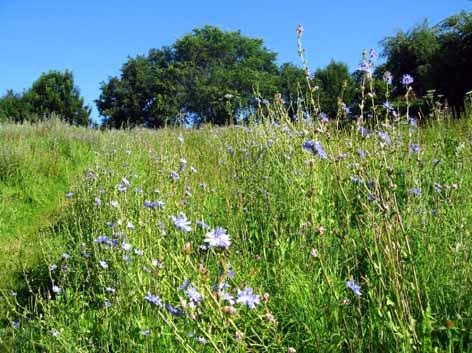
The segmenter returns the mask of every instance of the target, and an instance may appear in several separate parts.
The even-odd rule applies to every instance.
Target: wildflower
[[[142,333],[140,334],[146,337],[151,335],[149,334],[151,333],[150,330],[143,330],[139,333]]]
[[[49,271],[51,272],[57,269],[57,265],[56,264],[52,264],[50,265],[49,266]]]
[[[394,109],[394,108],[391,104],[391,103],[387,101],[383,103],[383,107],[388,111],[393,111]]]
[[[315,258],[318,257],[318,253],[317,249],[313,248],[312,248],[310,252],[310,255]]]
[[[175,227],[179,230],[183,231],[184,232],[190,232],[192,229],[190,225],[191,225],[191,221],[187,220],[186,216],[183,214],[179,214],[179,215],[171,217]]]
[[[190,284],[185,290],[184,292],[192,303],[196,305],[200,303],[203,299],[203,297],[198,291],[195,287]]]
[[[69,192],[67,193],[66,194],[67,199],[68,198],[72,198],[74,194],[73,192]]]
[[[366,157],[366,152],[362,149],[358,149],[358,151],[357,151],[359,156],[361,159],[365,159]]]
[[[11,323],[11,324],[14,329],[18,329],[20,326],[20,321],[18,320],[13,320]]]
[[[180,179],[180,178],[179,174],[175,171],[172,171],[170,174],[170,178],[174,181],[176,181]]]
[[[390,136],[389,137],[388,133],[381,131],[380,130],[377,134],[380,139],[385,143],[389,145],[392,143]]]
[[[209,225],[207,224],[202,220],[198,220],[197,219],[196,224],[203,229],[209,229]]]
[[[384,82],[388,84],[388,85],[392,85],[393,77],[394,76],[390,73],[392,72],[386,71],[383,76]]]
[[[420,148],[419,144],[413,143],[411,144],[409,144],[409,152],[412,153],[419,153],[421,150],[421,146]]]
[[[119,202],[115,200],[111,200],[109,203],[111,207],[118,208],[119,206]]]
[[[353,291],[356,296],[361,296],[361,287],[357,284],[356,284],[354,280],[348,280],[350,281],[346,281],[346,286]]]
[[[410,86],[414,81],[413,77],[411,75],[407,74],[406,74],[404,75],[403,76],[401,82],[404,86]]]
[[[342,102],[341,107],[345,114],[349,115],[351,112],[350,108],[344,103],[343,104]]]
[[[123,244],[122,242],[121,248],[126,251],[130,251],[132,249],[132,245],[128,243],[124,242]]]
[[[311,152],[315,155],[322,159],[328,159],[327,155],[319,141],[308,140],[303,143],[302,147],[307,151]]]
[[[225,249],[229,248],[231,244],[231,242],[229,234],[227,234],[225,229],[218,227],[213,230],[207,233],[204,242],[208,243],[209,247],[212,248],[216,248],[214,247]]]
[[[104,302],[104,307],[106,308],[110,308],[112,305],[110,301],[106,300]]]
[[[357,131],[358,131],[359,134],[363,137],[367,137],[370,133],[370,132],[367,128],[360,126],[362,127],[359,127]]]
[[[107,262],[102,260],[101,261],[100,259],[99,264],[103,269],[108,269],[109,267]]]
[[[185,315],[183,310],[180,308],[173,307],[173,306],[167,303],[165,305],[164,303],[164,308],[172,315],[178,317],[182,317]]]
[[[417,123],[417,119],[410,117],[408,118],[408,122],[410,126],[411,127],[416,128],[418,127]]]
[[[52,328],[50,332],[53,337],[58,337],[60,334],[60,332],[56,329]]]
[[[234,296],[229,293],[224,292],[220,293],[221,300],[222,299],[232,305],[236,304],[235,303]]]
[[[180,291],[183,291],[187,289],[190,286],[191,282],[189,279],[185,279],[182,285],[178,287],[179,292]]]
[[[178,140],[182,145],[184,143],[184,139],[182,135],[179,135],[177,139],[178,139]]]
[[[97,197],[96,199],[95,197],[95,205],[97,206],[101,206],[102,204],[102,203],[101,199]]]
[[[59,294],[62,292],[62,289],[59,287],[55,285],[53,285],[52,290],[54,293]]]
[[[72,256],[67,253],[63,253],[62,256],[63,259],[67,260],[71,258],[71,257]]]
[[[207,340],[203,337],[199,336],[201,337],[197,337],[196,339],[199,344],[206,344],[207,342]]]
[[[362,178],[361,178],[358,176],[351,176],[350,179],[353,184],[360,184],[362,182]]]
[[[144,206],[145,208],[156,209],[162,209],[164,206],[164,202],[162,201],[155,201],[145,200],[144,202]]]
[[[139,256],[143,256],[144,254],[142,250],[138,249],[134,249],[134,251],[135,255]]]
[[[146,300],[150,303],[159,307],[163,307],[161,306],[163,305],[159,296],[154,295],[149,292],[148,292],[144,298]]]
[[[105,289],[108,293],[113,294],[117,293],[116,292],[116,289],[111,287],[106,287]]]
[[[296,349],[292,347],[289,347],[287,351],[287,353],[296,353]]]
[[[191,165],[190,170],[192,173],[196,173],[197,171],[197,170],[193,165],[192,167]]]
[[[180,171],[182,171],[183,172],[186,168],[187,163],[186,159],[183,159],[183,157],[180,161]]]
[[[373,72],[373,68],[370,62],[364,60],[359,64],[358,68],[358,72],[359,71],[366,73],[369,78],[371,76]]]
[[[329,122],[329,118],[327,114],[323,112],[322,111],[319,115],[319,118],[322,123],[326,123]]]
[[[126,228],[130,230],[134,230],[135,228],[134,224],[130,222],[127,222]]]
[[[419,188],[411,188],[409,191],[409,193],[415,196],[420,196],[421,194],[421,189]]]
[[[153,267],[164,268],[164,266],[162,262],[156,259],[153,259],[151,262],[151,263]]]
[[[107,236],[103,235],[98,237],[94,240],[95,243],[102,244],[112,245],[112,240]]]
[[[434,186],[434,191],[438,193],[442,191],[442,185],[436,182],[435,182],[433,186]]]
[[[243,290],[238,290],[238,292],[236,302],[247,306],[248,308],[253,309],[260,303],[260,296],[253,293],[253,289],[247,287]]]

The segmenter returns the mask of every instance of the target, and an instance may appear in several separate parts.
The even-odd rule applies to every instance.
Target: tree
[[[279,72],[280,77],[279,82],[279,90],[288,107],[288,111],[293,120],[300,109],[306,110],[307,106],[311,103],[309,99],[309,89],[305,72],[304,70],[290,63],[285,63],[281,65]]]
[[[33,83],[32,88],[23,95],[23,99],[31,106],[31,113],[36,114],[41,118],[53,112],[58,114],[66,121],[72,124],[81,125],[88,125],[90,121],[90,115],[91,109],[84,105],[83,97],[80,97],[79,89],[74,84],[73,73],[67,70],[65,72],[53,71],[43,74]]]
[[[394,78],[394,83],[398,89],[398,93],[404,93],[404,89],[402,88],[401,79],[404,74],[408,74],[414,77],[415,81],[413,87],[417,95],[423,96],[427,90],[432,88],[434,84],[434,77],[435,63],[440,45],[436,29],[430,28],[428,22],[426,21],[421,24],[414,27],[410,30],[406,32],[400,31],[395,36],[387,37],[382,41],[383,51],[382,56],[387,58],[385,64],[380,67],[378,71],[390,71]]]
[[[396,95],[404,94],[405,90],[401,83],[401,79],[404,74],[411,74],[415,79],[413,89],[417,96],[422,97],[430,90],[435,90],[446,97],[449,104],[457,108],[462,108],[465,94],[472,89],[472,29],[472,13],[463,12],[447,18],[436,26],[430,26],[426,21],[406,32],[401,31],[396,34],[383,40],[383,55],[386,59],[385,64],[380,67],[376,73],[380,74],[388,70],[395,76]]]
[[[15,93],[11,90],[8,90],[4,96],[0,98],[0,121],[4,121],[23,122],[31,119],[31,113],[32,109],[28,101],[23,99],[23,95]]]
[[[325,68],[319,69],[314,73],[314,82],[319,88],[321,110],[332,118],[337,116],[339,107],[339,99],[348,105],[350,104],[354,96],[354,84],[346,64],[332,60]]]
[[[278,67],[275,62],[276,54],[266,49],[262,40],[247,37],[238,32],[226,32],[212,26],[205,26],[190,33],[178,40],[170,47],[149,50],[148,55],[129,59],[122,67],[120,77],[112,77],[101,85],[101,94],[96,103],[99,111],[107,125],[117,127],[144,125],[152,127],[160,127],[180,119],[190,121],[195,124],[207,122],[221,125],[237,120],[239,115],[244,115],[250,107],[255,91],[264,96],[271,96],[278,91],[279,75]]]
[[[434,84],[440,93],[445,94],[450,104],[455,107],[462,107],[465,94],[472,90],[472,13],[462,12],[457,15],[449,17],[436,26],[439,32],[440,47],[437,56],[439,58],[436,63],[434,74]]]

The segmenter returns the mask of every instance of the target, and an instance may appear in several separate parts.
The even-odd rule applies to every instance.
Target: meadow
[[[0,303],[0,352],[463,352],[472,351],[472,195],[472,117],[469,110],[461,119],[451,119],[447,112],[434,110],[428,121],[390,117],[369,128],[352,124],[341,128],[331,121],[315,118],[290,122],[282,108],[275,106],[260,112],[261,121],[242,126],[98,131],[70,126],[54,120],[32,125],[3,124],[0,128],[0,237],[2,276]]]

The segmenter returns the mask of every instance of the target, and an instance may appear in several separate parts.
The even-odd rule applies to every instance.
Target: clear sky
[[[236,1],[196,0],[192,1],[126,0],[84,0],[80,1],[64,0],[0,0],[0,96],[9,88],[20,92],[31,86],[32,82],[43,72],[54,69],[59,70],[69,69],[73,71],[75,79],[87,104],[93,106],[93,117],[98,115],[93,101],[99,96],[99,83],[111,76],[119,74],[119,69],[129,56],[147,53],[148,49],[171,44],[177,39],[194,28],[208,24],[217,26],[225,30],[241,30],[243,34],[264,39],[266,47],[278,53],[278,61],[298,63],[295,28],[299,23],[305,28],[304,41],[311,70],[327,65],[332,58],[346,62],[353,71],[357,65],[362,49],[379,48],[379,40],[401,29],[406,29],[428,18],[432,24],[462,10],[472,11],[472,0],[383,0],[377,1],[355,0],[313,0],[285,1],[250,0]]]

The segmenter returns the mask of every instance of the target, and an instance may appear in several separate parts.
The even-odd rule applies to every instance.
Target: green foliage
[[[411,74],[415,79],[413,86],[415,94],[420,97],[424,96],[428,90],[437,90],[437,94],[443,94],[449,103],[456,108],[462,107],[464,100],[465,93],[472,89],[472,73],[470,69],[472,65],[472,13],[462,12],[457,15],[451,16],[435,26],[430,26],[427,21],[406,32],[401,31],[394,36],[388,37],[382,42],[383,48],[383,54],[386,58],[386,63],[379,68],[378,72],[382,74],[386,69],[394,74],[396,90],[395,95],[405,94],[405,90],[400,81],[403,74]]]
[[[30,292],[3,293],[0,350],[8,352],[222,352],[286,352],[290,346],[300,352],[468,352],[472,347],[472,314],[470,249],[472,168],[470,143],[471,129],[469,120],[453,122],[445,120],[414,130],[403,122],[382,127],[392,136],[392,145],[381,144],[375,134],[365,138],[357,134],[355,128],[342,131],[328,126],[318,132],[304,123],[260,124],[246,129],[232,128],[173,129],[93,132],[67,127],[48,130],[5,126],[3,138],[32,146],[45,140],[46,151],[37,160],[49,164],[48,151],[79,153],[74,141],[96,141],[89,173],[76,184],[61,221],[37,239],[36,247],[44,254],[41,263],[26,273]],[[236,288],[251,287],[260,295],[267,293],[253,310],[235,302],[233,314],[214,286],[225,282],[232,286],[226,291],[237,296]],[[223,226],[231,236],[232,243],[229,249],[200,250],[207,231],[194,224],[202,219],[212,227]],[[195,307],[190,306],[185,292],[177,288],[188,278],[205,299]],[[308,139],[319,139],[329,158],[325,161],[304,151],[300,145]],[[185,317],[172,316],[167,310],[144,299],[148,292],[159,295],[162,301],[185,310]],[[170,217],[182,212],[192,221],[192,232],[184,233],[175,228]],[[181,157],[187,160],[187,169],[179,171],[180,179],[173,181],[168,174],[179,167]],[[356,296],[345,284],[351,278],[361,286],[362,296]],[[120,246],[101,245],[94,240],[103,235],[116,240]],[[164,200],[162,210],[143,207],[145,200]],[[27,149],[8,158],[20,164],[29,154]],[[420,154],[409,152],[409,143],[420,143]],[[359,148],[366,152],[365,159],[356,155]],[[419,196],[409,192],[414,187],[421,189]],[[61,293],[52,293],[53,284],[61,288]],[[125,177],[129,187],[119,191]],[[7,178],[17,180],[11,168]],[[98,261],[106,261],[108,268],[103,268]],[[230,268],[236,276],[227,276]],[[346,152],[344,159],[336,158]]]
[[[314,75],[314,84],[319,87],[320,105],[322,111],[328,114],[329,117],[336,118],[339,114],[340,102],[351,103],[354,97],[355,88],[353,80],[349,72],[347,65],[341,62],[336,62],[334,60],[324,68],[317,70]]]
[[[86,126],[90,124],[90,115],[91,109],[85,105],[77,87],[75,86],[72,72],[67,70],[64,72],[56,71],[52,71],[43,74],[33,83],[32,87],[22,94],[16,94],[9,90],[0,100],[0,121],[10,120],[15,122],[34,121],[47,119],[51,117],[53,113],[60,115],[65,121],[71,124]]]
[[[0,265],[3,270],[0,275],[0,287],[5,288],[6,284],[10,284],[15,271],[20,271],[23,267],[31,265],[33,259],[37,259],[40,254],[40,250],[37,245],[39,228],[54,224],[62,213],[61,207],[64,203],[64,194],[68,191],[73,181],[92,160],[92,148],[98,144],[98,138],[93,131],[68,128],[54,118],[33,126],[25,125],[4,125],[0,130],[0,251]]]
[[[275,62],[276,54],[264,48],[262,40],[245,37],[239,32],[226,32],[211,26],[204,26],[178,40],[170,47],[150,50],[147,56],[140,56],[130,59],[123,65],[120,77],[110,78],[108,82],[102,84],[100,98],[96,101],[99,112],[105,117],[105,124],[113,127],[136,126],[161,127],[168,123],[183,121],[198,124],[208,122],[220,125],[231,123],[247,116],[251,110],[254,91],[265,97],[271,96],[279,90],[279,71]]]
[[[0,122],[10,121],[17,122],[27,121],[27,120],[31,119],[31,107],[28,101],[25,98],[24,100],[22,95],[14,93],[12,90],[8,90],[4,96],[0,98]]]

